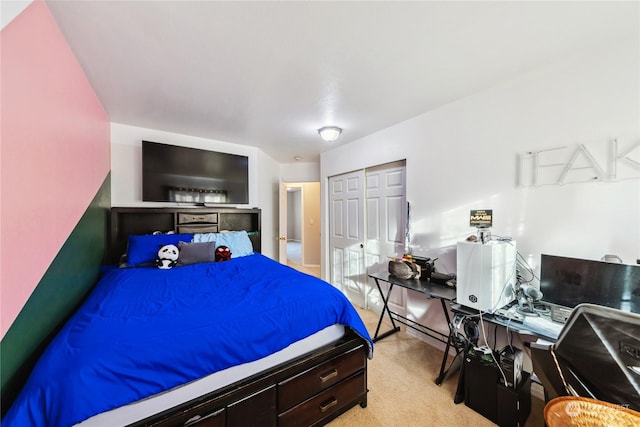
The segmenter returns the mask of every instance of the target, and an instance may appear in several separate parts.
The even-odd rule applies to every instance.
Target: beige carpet
[[[439,371],[443,353],[430,345],[401,331],[375,343],[374,358],[368,363],[368,406],[364,409],[359,406],[353,408],[328,425],[332,427],[380,427],[401,426],[405,427],[436,426],[470,426],[479,427],[496,425],[468,407],[464,403],[454,404],[453,399],[457,385],[458,374],[451,377],[439,387],[434,381]],[[542,412],[544,403],[533,397],[531,412],[524,427],[544,427]],[[375,331],[379,315],[372,311],[357,309],[372,336]]]

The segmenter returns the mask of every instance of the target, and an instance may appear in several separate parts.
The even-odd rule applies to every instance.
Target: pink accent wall
[[[44,2],[36,0],[1,31],[0,38],[2,49],[1,68],[0,235],[0,324],[3,337],[97,192],[110,170],[110,122],[86,77]]]

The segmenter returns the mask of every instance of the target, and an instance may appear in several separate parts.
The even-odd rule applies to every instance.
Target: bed
[[[373,344],[358,314],[340,291],[323,281],[296,271],[247,248],[255,229],[224,233],[184,233],[195,229],[180,228],[179,209],[112,209],[112,248],[122,248],[122,239],[128,239],[127,257],[122,265],[110,264],[104,267],[102,277],[82,306],[70,319],[44,352],[23,389],[3,420],[4,426],[101,426],[110,425],[287,426],[322,425],[357,404],[366,408],[367,385],[367,359],[373,356]],[[179,239],[192,256],[203,249],[226,243],[236,255],[224,262],[191,257],[183,264],[164,270],[146,262],[129,262],[136,239],[152,242]],[[153,236],[133,232],[149,233],[158,214],[166,218],[173,217],[170,230],[178,233]],[[215,216],[218,225],[224,221],[222,211]],[[247,213],[237,209],[228,215]],[[212,214],[199,210],[197,215]]]

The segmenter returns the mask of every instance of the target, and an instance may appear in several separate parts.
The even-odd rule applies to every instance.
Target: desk
[[[450,373],[455,371],[454,363],[459,363],[459,355],[463,350],[461,343],[456,339],[456,332],[451,322],[446,301],[452,302],[456,297],[456,289],[450,287],[422,280],[410,279],[402,279],[392,276],[388,272],[369,274],[374,280],[382,298],[384,304],[373,340],[375,342],[399,331],[400,327],[395,323],[398,322],[439,341],[446,344],[440,371],[435,383],[439,385],[447,378]],[[401,287],[423,294],[431,299],[435,298],[439,299],[449,330],[448,335],[427,326],[414,321],[390,310],[388,303],[394,285]],[[380,334],[380,328],[385,314],[387,314],[392,324],[392,329]],[[452,346],[456,351],[456,356],[450,367],[446,369],[447,354]],[[380,281],[388,283],[390,288],[385,295],[380,285]]]

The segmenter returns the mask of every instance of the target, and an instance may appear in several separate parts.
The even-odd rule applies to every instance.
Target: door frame
[[[301,181],[289,182],[280,180],[279,191],[279,205],[278,234],[276,238],[279,242],[278,247],[278,261],[282,264],[287,265],[287,247],[288,221],[290,221],[287,214],[288,208],[288,188],[299,188],[301,193],[300,201],[301,229],[301,242],[302,246],[301,261],[301,266],[305,266],[305,252],[304,248],[305,242],[305,197],[308,197],[305,191],[305,184],[321,184],[317,181]],[[322,221],[318,221],[318,226],[322,228]],[[323,238],[320,238],[320,246]]]
[[[287,212],[288,201],[287,194],[287,183],[281,180],[280,179],[279,188],[279,227],[278,234],[276,238],[278,241],[278,262],[284,265],[287,265],[287,223],[288,225]]]

